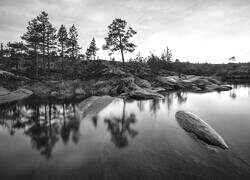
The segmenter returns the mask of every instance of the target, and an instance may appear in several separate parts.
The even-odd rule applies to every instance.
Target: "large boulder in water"
[[[220,135],[208,124],[197,116],[189,112],[182,111],[178,111],[175,116],[176,116],[176,118],[181,127],[188,132],[195,134],[197,137],[199,139],[209,144],[213,145],[218,146],[224,149],[228,149],[228,146]]]

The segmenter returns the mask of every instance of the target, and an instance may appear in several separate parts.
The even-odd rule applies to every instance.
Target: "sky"
[[[79,43],[82,47],[82,53],[84,53],[89,45],[92,38],[95,37],[97,44],[100,49],[97,55],[101,58],[108,58],[108,52],[103,51],[101,47],[105,43],[104,39],[107,34],[107,26],[116,18],[121,18],[127,21],[129,26],[136,30],[137,34],[132,40],[137,46],[136,50],[132,53],[125,53],[125,59],[134,58],[139,51],[142,56],[148,56],[152,52],[159,55],[168,47],[172,50],[173,58],[181,61],[217,63],[228,63],[230,57],[235,56],[238,62],[250,62],[250,0],[0,0],[0,42],[17,41],[21,41],[20,37],[26,30],[27,22],[35,17],[42,11],[46,11],[49,15],[50,20],[57,29],[62,24],[69,28],[73,23],[77,27],[79,35]],[[116,61],[121,59],[119,52],[115,53]]]

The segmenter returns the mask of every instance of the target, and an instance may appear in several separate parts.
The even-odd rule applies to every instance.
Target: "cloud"
[[[0,0],[0,41],[13,41],[20,40],[20,36],[25,32],[28,21],[35,17],[43,10],[47,11],[51,21],[58,29],[62,23],[69,27],[74,23],[79,30],[79,40],[84,52],[93,37],[96,37],[97,44],[101,47],[104,42],[104,38],[107,32],[107,26],[111,23],[114,18],[122,18],[128,21],[128,25],[131,26],[139,32],[135,39],[138,47],[133,56],[140,50],[144,56],[148,55],[150,50],[156,49],[159,53],[169,45],[173,52],[174,58],[192,61],[194,62],[199,61],[222,62],[228,60],[228,56],[239,56],[238,60],[250,61],[249,48],[248,50],[250,39],[249,34],[250,24],[249,20],[250,16],[250,3],[246,0],[210,0],[208,1],[200,0],[136,0],[41,0]],[[100,51],[98,55],[103,56],[107,54]]]

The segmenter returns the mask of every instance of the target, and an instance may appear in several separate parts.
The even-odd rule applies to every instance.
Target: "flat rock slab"
[[[10,91],[3,87],[0,87],[0,96],[2,96],[10,93]]]
[[[115,98],[110,96],[93,96],[84,100],[84,101],[79,104],[78,109],[82,114],[82,118],[91,117],[97,115],[97,114],[111,103],[112,103]]]
[[[20,100],[28,97],[32,95],[33,93],[32,91],[25,89],[19,89],[15,91],[13,91],[11,92],[3,88],[0,89],[2,92],[0,94],[0,104],[3,104],[12,102]]]
[[[220,147],[223,149],[228,149],[228,146],[220,135],[208,124],[196,115],[189,112],[182,111],[178,111],[175,116],[178,122],[182,128],[188,132],[195,134],[197,137],[198,138],[208,144]]]
[[[140,100],[145,99],[143,100],[148,99],[163,99],[164,97],[164,96],[150,89],[146,89],[138,88],[137,90],[129,91],[131,92],[127,93],[128,98]]]
[[[222,91],[228,91],[232,89],[232,87],[228,85],[226,85],[219,81],[211,77],[199,76],[190,75],[188,76],[183,76],[180,78],[177,76],[172,76],[164,77],[160,76],[156,77],[156,80],[160,82],[162,85],[162,86],[166,85],[171,87],[175,89],[191,90],[192,91],[199,92],[203,92]]]

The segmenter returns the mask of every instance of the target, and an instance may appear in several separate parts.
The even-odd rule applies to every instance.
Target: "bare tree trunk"
[[[121,36],[119,36],[120,46],[120,48],[122,56],[122,64],[124,68],[125,62],[123,52],[122,41]]]
[[[35,52],[36,56],[35,65],[35,75],[37,79],[38,77],[38,58],[37,45],[35,45]]]
[[[122,57],[123,67],[125,67],[125,63],[123,50],[121,38],[121,36],[119,36],[120,48],[121,53]]]
[[[123,53],[123,49],[121,47],[121,53],[122,57],[123,67],[125,65],[124,54]]]
[[[18,63],[19,61],[17,57],[16,58],[15,62],[16,60],[16,71],[17,73],[19,68],[18,67]]]
[[[43,46],[43,68],[45,71],[45,48]]]
[[[50,53],[49,55],[50,51],[49,53],[49,46],[47,49],[47,54],[48,58],[47,56],[48,60],[48,71],[50,74]]]
[[[64,52],[63,47],[63,43],[61,43],[61,51],[62,65],[62,72],[64,69],[64,53],[63,50]]]
[[[123,100],[123,111],[121,124],[122,124],[121,130],[124,131],[124,125],[125,121],[124,123],[125,117],[126,103],[124,98]]]
[[[43,53],[42,51],[43,55],[43,68],[45,72],[45,70],[46,64],[45,66],[46,62],[45,64],[45,42],[46,44],[45,39],[45,33],[43,33],[43,39],[41,40],[43,40],[42,44],[43,42],[42,47],[42,49]]]

